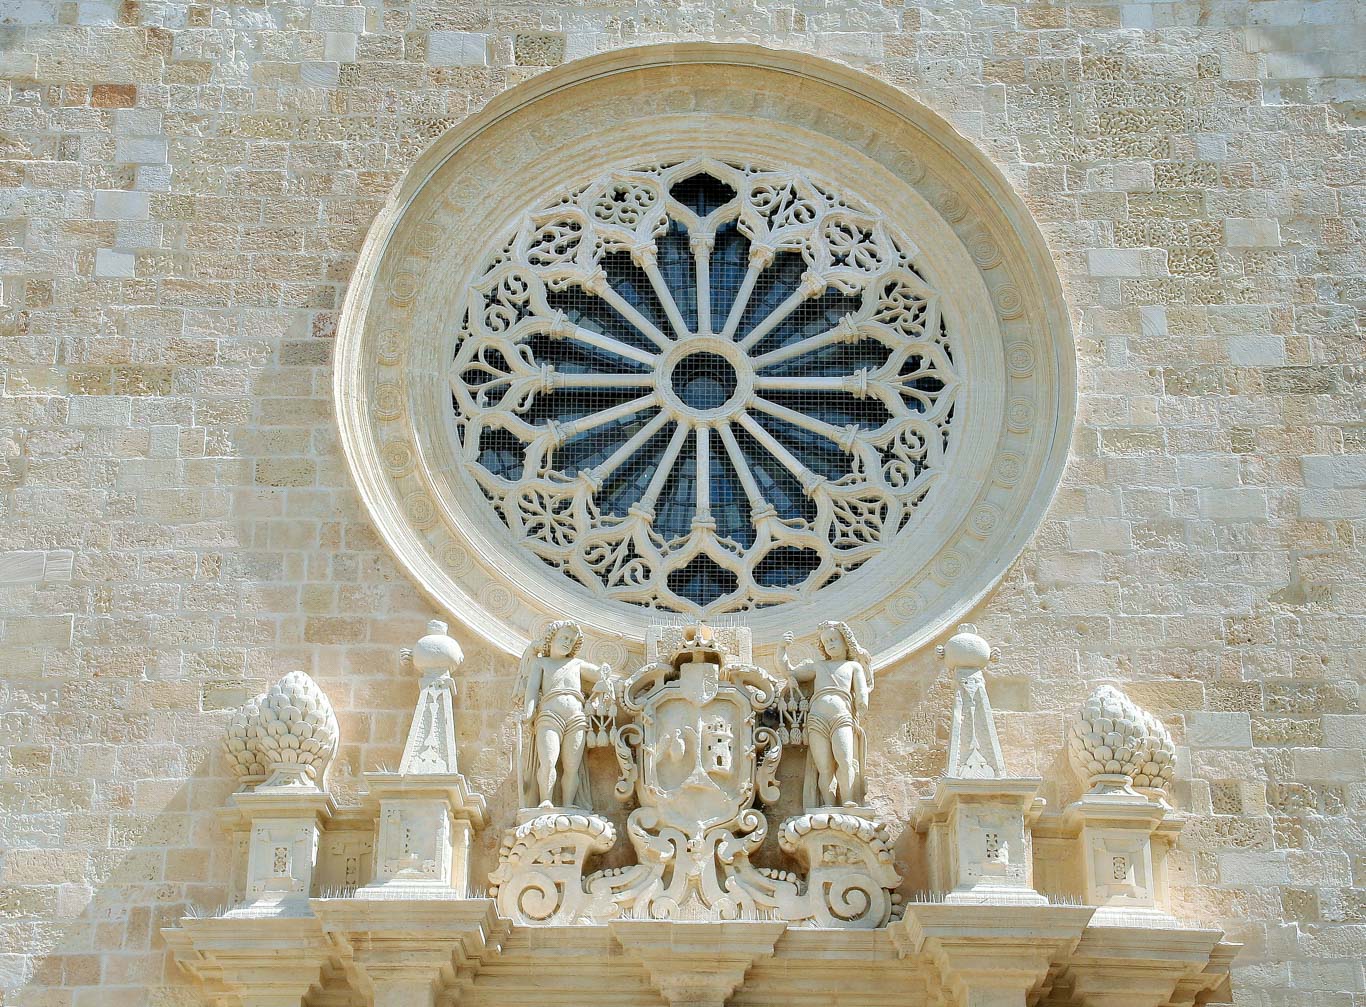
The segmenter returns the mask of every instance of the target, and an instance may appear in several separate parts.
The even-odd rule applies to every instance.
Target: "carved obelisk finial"
[[[973,625],[964,623],[952,638],[936,650],[956,678],[956,688],[951,725],[949,758],[945,776],[960,779],[1002,779],[1006,774],[993,715],[986,688],[983,670],[993,658],[993,651],[987,641],[977,634]]]
[[[439,620],[428,622],[427,632],[410,651],[404,651],[402,657],[422,674],[421,690],[400,764],[400,774],[456,774],[459,770],[454,726],[453,703],[455,688],[453,673],[465,659],[457,641],[447,634],[447,624]]]

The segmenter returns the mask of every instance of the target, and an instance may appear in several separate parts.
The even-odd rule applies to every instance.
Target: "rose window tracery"
[[[552,199],[522,217],[473,280],[464,305],[450,382],[461,459],[504,525],[537,557],[603,597],[672,611],[717,613],[802,599],[865,564],[903,533],[942,469],[953,431],[957,385],[952,340],[935,292],[916,263],[917,249],[871,209],[801,172],[702,160],[614,173]]]

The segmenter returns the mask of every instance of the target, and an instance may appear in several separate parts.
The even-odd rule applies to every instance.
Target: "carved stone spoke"
[[[943,463],[958,389],[951,336],[938,311],[937,296],[916,268],[913,245],[890,232],[879,213],[800,173],[697,160],[612,173],[529,212],[472,283],[450,379],[461,455],[500,516],[537,481],[586,482],[587,502],[555,522],[508,523],[516,535],[555,537],[527,544],[603,596],[691,614],[715,614],[805,598],[889,545],[927,493],[925,471]],[[596,562],[603,531],[630,523],[639,530],[630,539],[630,584]],[[888,445],[889,438],[920,418],[939,424],[941,445]],[[851,532],[846,499],[889,500]]]

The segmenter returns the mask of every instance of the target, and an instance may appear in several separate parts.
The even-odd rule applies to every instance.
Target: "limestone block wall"
[[[1247,945],[1233,988],[1242,1005],[1340,1007],[1362,997],[1366,921],[1361,684],[1366,665],[1366,408],[1357,307],[1362,291],[1360,110],[1362,11],[1348,0],[1134,3],[678,2],[162,3],[151,0],[19,0],[0,9],[0,274],[0,1002],[9,1007],[173,1007],[197,1002],[156,929],[227,900],[234,852],[213,815],[233,786],[217,747],[229,711],[289,669],[312,673],[337,707],[343,746],[331,780],[341,802],[353,801],[360,772],[397,761],[418,683],[395,660],[433,614],[372,533],[336,448],[329,357],[341,299],[363,236],[395,180],[433,138],[503,90],[551,65],[609,48],[684,39],[754,40],[847,61],[917,97],[975,141],[1013,180],[1052,244],[1079,342],[1080,412],[1069,471],[1047,521],[973,621],[1003,652],[988,676],[1010,766],[1045,776],[1053,808],[1079,793],[1063,754],[1063,723],[1097,677],[1111,677],[1171,727],[1182,750],[1178,804],[1195,816],[1170,860],[1177,915],[1220,926]],[[901,821],[943,765],[950,695],[930,649],[879,674],[869,799]],[[513,805],[511,696],[515,662],[466,637],[459,707],[463,768],[488,798],[496,826],[479,838],[478,871],[488,870]]]

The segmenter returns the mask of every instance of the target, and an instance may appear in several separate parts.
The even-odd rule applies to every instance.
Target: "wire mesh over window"
[[[874,211],[795,171],[703,160],[613,172],[526,213],[469,287],[450,382],[462,458],[502,522],[538,557],[600,596],[670,611],[711,615],[803,599],[868,562],[904,530],[940,472],[951,437],[959,377],[937,294],[915,266],[915,249]]]

